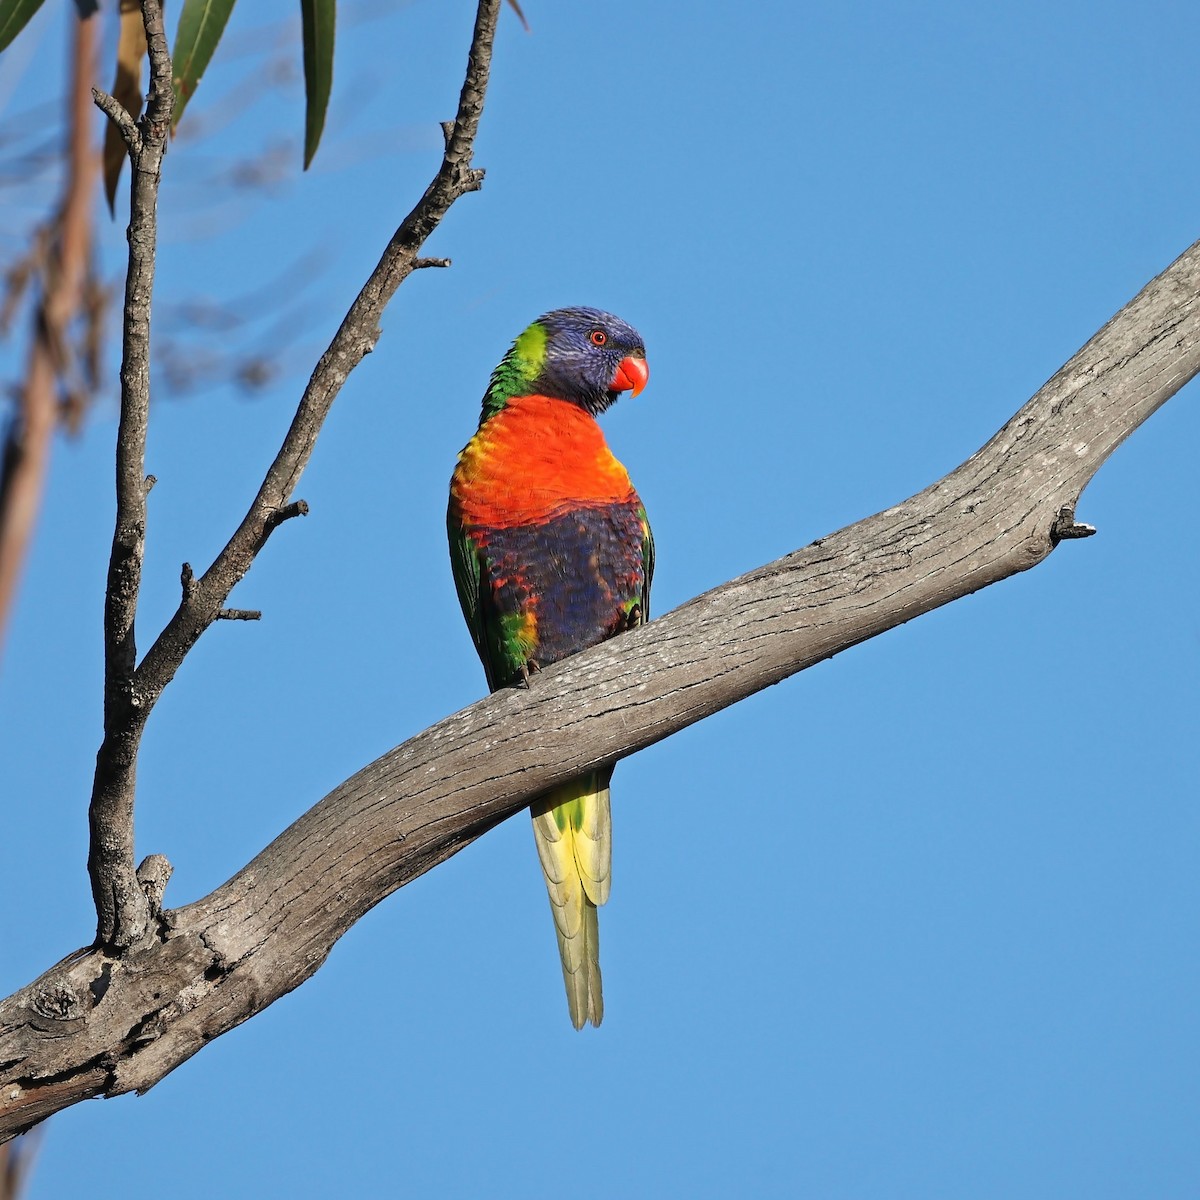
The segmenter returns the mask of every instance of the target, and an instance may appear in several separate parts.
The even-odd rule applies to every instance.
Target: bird
[[[649,377],[643,338],[629,323],[592,307],[567,307],[544,313],[522,331],[490,375],[477,431],[458,456],[451,480],[447,520],[451,563],[459,602],[491,691],[528,684],[531,673],[648,621],[655,545],[646,512],[625,468],[613,456],[596,419],[626,391],[637,397]],[[535,841],[551,904],[571,1020],[576,1029],[600,1025],[604,1013],[599,955],[598,908],[608,899],[611,882],[610,782],[614,767],[608,764],[553,788],[530,804]]]

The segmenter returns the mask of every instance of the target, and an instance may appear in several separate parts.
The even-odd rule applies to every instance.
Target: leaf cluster
[[[337,0],[300,0],[306,100],[304,167],[309,168],[320,142],[332,87]],[[170,126],[173,133],[214,54],[234,7],[235,0],[183,0],[173,51],[175,102]],[[115,81],[112,93],[135,120],[140,114],[143,98],[141,90],[142,65],[147,53],[140,6],[137,0],[119,0],[120,34],[118,38]],[[40,9],[45,0],[0,0],[0,52],[7,47]],[[105,185],[111,207],[124,153],[119,137],[111,133],[105,156]]]

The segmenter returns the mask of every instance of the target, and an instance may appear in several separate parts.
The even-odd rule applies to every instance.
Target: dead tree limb
[[[0,1140],[81,1099],[146,1090],[210,1041],[252,1016],[315,973],[341,934],[381,899],[451,855],[556,782],[649,745],[734,702],[885,630],[1041,562],[1061,540],[1084,532],[1073,516],[1080,493],[1116,446],[1200,370],[1200,241],[1107,323],[976,455],[918,495],[701,596],[668,615],[539,673],[526,689],[499,692],[433,726],[359,771],[300,818],[227,883],[196,903],[157,916],[154,933],[117,958],[98,947],[77,952],[0,1005]]]

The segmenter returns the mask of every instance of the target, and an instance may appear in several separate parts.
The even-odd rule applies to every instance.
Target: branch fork
[[[179,608],[139,663],[136,650],[135,623],[145,538],[148,483],[144,468],[150,387],[149,322],[156,236],[156,199],[173,102],[172,69],[163,27],[162,0],[141,0],[152,76],[145,113],[137,123],[111,95],[96,90],[94,100],[117,126],[133,160],[117,473],[117,510],[105,606],[105,731],[98,757],[90,811],[91,842],[88,865],[97,912],[97,944],[110,952],[123,952],[145,940],[152,926],[152,908],[134,870],[134,798],[136,757],[147,718],[194,643],[217,620],[260,620],[261,611],[225,607],[230,594],[278,526],[309,511],[304,500],[291,500],[326,417],[348,375],[375,346],[384,309],[404,279],[419,267],[448,265],[448,260],[420,258],[418,252],[458,197],[481,186],[484,173],[470,164],[487,86],[496,22],[502,0],[479,0],[466,72],[455,119],[444,126],[445,150],[437,172],[419,202],[403,220],[308,381],[290,428],[246,515],[210,567],[199,577],[184,563]]]

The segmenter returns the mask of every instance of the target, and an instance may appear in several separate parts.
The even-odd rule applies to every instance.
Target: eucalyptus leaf
[[[303,52],[306,98],[304,169],[311,164],[322,135],[332,83],[335,27],[336,0],[301,0],[303,31]]]
[[[185,0],[180,16],[172,57],[174,70],[175,104],[172,119],[172,130],[176,127],[184,110],[210,61],[230,16],[235,0]]]

